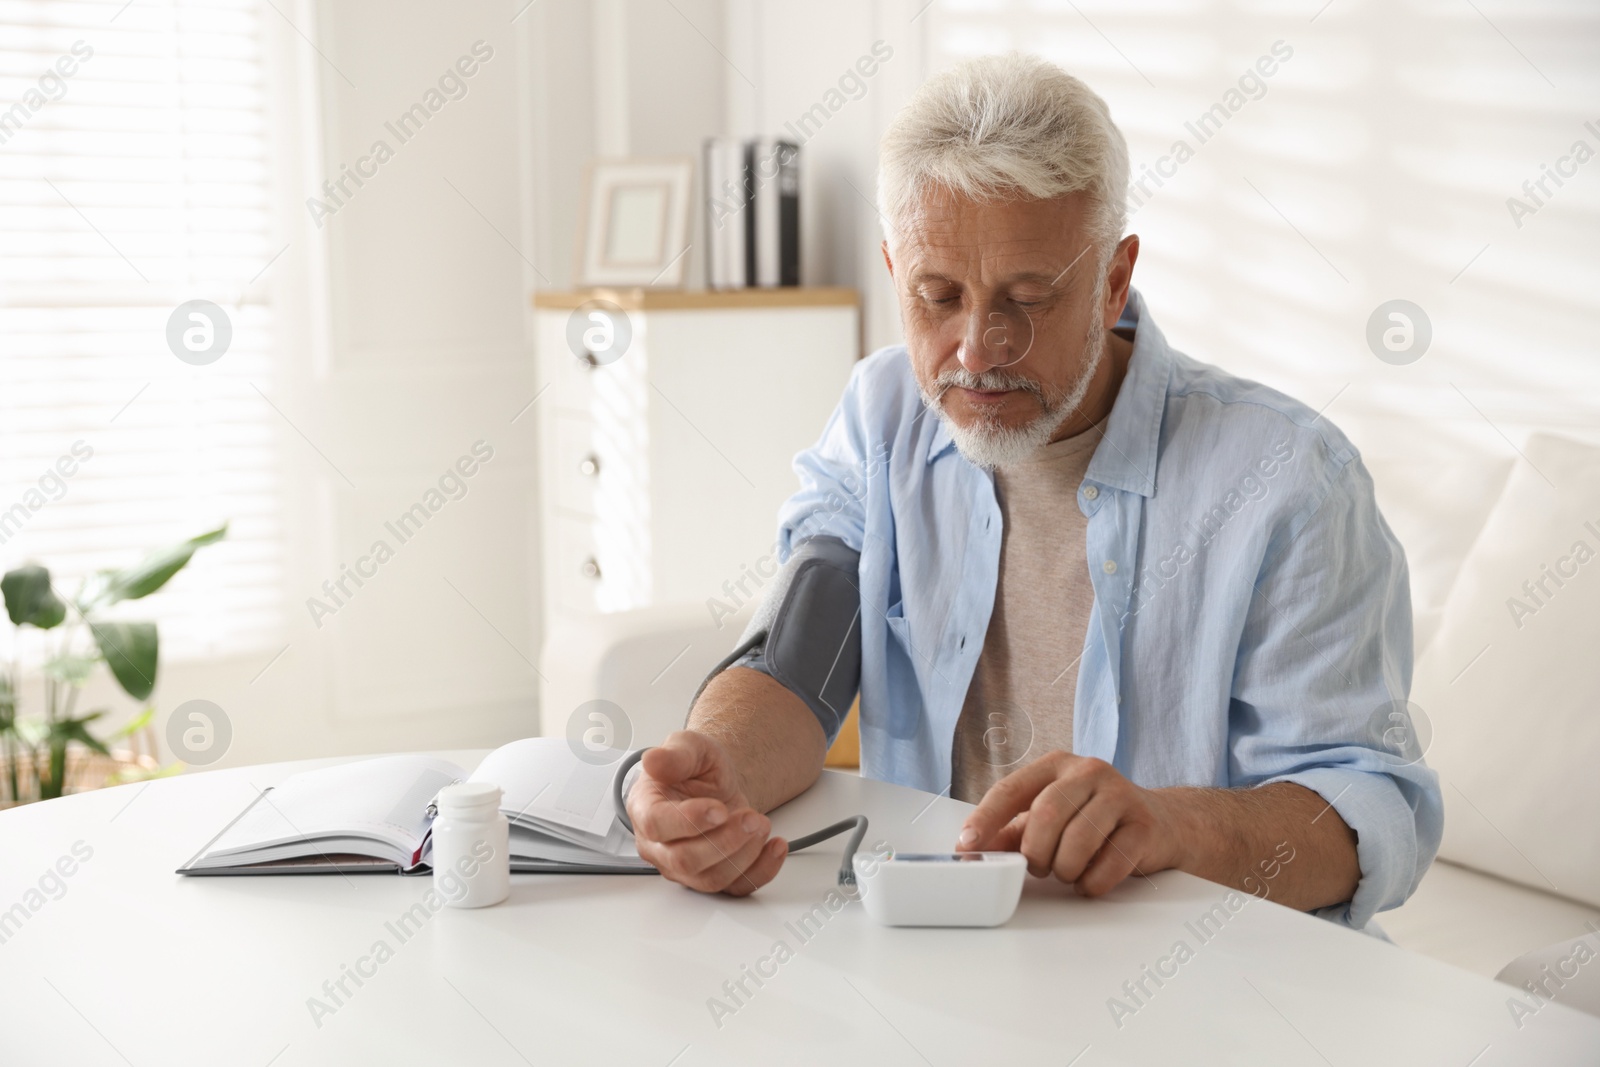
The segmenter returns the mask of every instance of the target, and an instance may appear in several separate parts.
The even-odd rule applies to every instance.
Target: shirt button
[[[1088,500],[1094,500],[1098,497],[1099,491],[1097,486],[1090,484],[1083,487],[1083,495]]]
[[[1115,561],[1108,558],[1103,564],[1103,569],[1106,574],[1111,575],[1116,573],[1117,569],[1117,565]]]

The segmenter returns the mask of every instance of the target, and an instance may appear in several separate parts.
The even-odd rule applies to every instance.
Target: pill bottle
[[[501,903],[509,894],[509,823],[499,809],[503,790],[487,782],[465,782],[444,787],[438,795],[438,814],[432,825],[431,845],[434,889],[449,907],[474,908]]]

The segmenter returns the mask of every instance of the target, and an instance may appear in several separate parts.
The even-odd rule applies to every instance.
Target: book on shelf
[[[262,791],[177,873],[191,875],[396,872],[419,875],[431,871],[430,829],[436,812],[432,802],[441,788],[459,781],[488,781],[502,788],[501,810],[510,823],[510,863],[512,872],[563,873],[655,873],[655,869],[637,855],[632,836],[618,820],[612,790],[614,771],[626,753],[594,762],[580,757],[566,738],[531,738],[514,741],[489,753],[471,774],[450,761],[429,755],[389,755],[300,772]]]
[[[800,199],[799,146],[789,141],[770,137],[751,138],[719,137],[706,140],[704,152],[707,285],[715,290],[800,285]]]

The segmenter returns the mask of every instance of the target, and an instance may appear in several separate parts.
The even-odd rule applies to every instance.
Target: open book
[[[434,815],[432,801],[442,787],[464,780],[490,782],[503,789],[502,811],[509,820],[512,872],[589,873],[656,873],[654,868],[638,856],[631,836],[618,821],[612,794],[613,775],[625,753],[618,750],[615,760],[597,764],[580,759],[565,738],[531,738],[515,741],[491,752],[471,775],[444,759],[417,755],[379,757],[297,774],[264,791],[177,873],[193,875],[392,871],[423,874],[431,870],[429,833]]]

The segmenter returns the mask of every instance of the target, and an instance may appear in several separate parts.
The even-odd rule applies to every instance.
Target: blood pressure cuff
[[[840,730],[859,687],[861,664],[859,554],[837,537],[815,537],[798,546],[773,581],[734,652],[713,670],[701,687],[730,666],[750,667],[770,676],[800,697],[816,716],[830,745]]]

